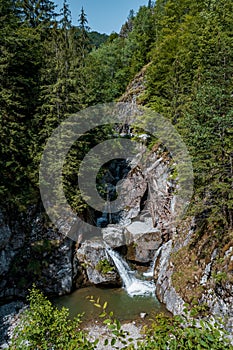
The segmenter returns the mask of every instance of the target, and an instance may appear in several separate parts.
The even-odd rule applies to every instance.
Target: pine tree
[[[21,0],[19,1],[19,5],[21,12],[21,18],[25,26],[26,25],[27,25],[32,28],[42,27],[42,29],[45,29],[51,27],[51,26],[54,22],[57,15],[55,12],[55,6],[53,2],[49,0]]]
[[[156,36],[155,29],[155,25],[152,12],[147,6],[142,6],[139,10],[138,14],[133,20],[133,29],[129,34],[126,43],[126,51],[129,50],[127,53],[128,56],[131,56],[129,63],[130,70],[133,75],[137,74],[142,67],[150,61],[148,53],[151,51],[152,44],[155,40]]]
[[[123,38],[127,38],[129,34],[133,29],[134,12],[135,11],[131,9],[127,18],[127,21],[122,25],[119,36]]]
[[[148,3],[148,8],[151,9],[154,7],[154,4],[152,0],[149,0]]]
[[[43,126],[41,132],[42,139],[47,138],[51,133],[53,129],[57,127],[66,116],[78,110],[76,102],[77,98],[75,92],[77,79],[74,82],[74,76],[77,75],[77,55],[75,43],[75,32],[71,23],[71,14],[67,3],[65,0],[61,12],[61,18],[56,27],[51,28],[50,35],[44,45],[44,60],[41,72],[41,91],[40,93],[41,105],[38,111],[38,117]]]
[[[90,49],[90,40],[88,34],[90,28],[88,25],[87,15],[86,14],[83,7],[82,6],[81,12],[79,16],[78,23],[79,23],[78,28],[79,30],[78,35],[79,47],[80,51],[80,55],[82,58],[83,59],[85,58]]]
[[[214,4],[214,16],[213,13],[213,8],[208,9],[204,9],[199,18],[199,34],[199,43],[196,47],[196,63],[199,67],[197,73],[192,106],[195,117],[200,127],[192,133],[197,140],[195,156],[196,167],[199,169],[197,174],[198,188],[204,199],[205,206],[210,211],[209,220],[218,224],[218,227],[226,230],[233,227],[233,201],[231,197],[232,185],[232,161],[233,143],[232,134],[233,122],[232,113],[233,105],[231,96],[232,92],[230,81],[232,74],[232,43],[229,36],[229,23],[227,23],[226,18],[230,18],[230,14],[233,10],[228,1],[222,1],[222,4]],[[224,7],[224,15],[221,8]]]

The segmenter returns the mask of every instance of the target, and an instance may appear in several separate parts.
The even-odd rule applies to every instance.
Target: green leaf
[[[114,346],[116,343],[116,338],[112,338],[111,341],[111,346]]]
[[[111,320],[109,319],[107,319],[102,322],[105,324],[111,324]]]
[[[94,303],[94,307],[95,306],[99,308],[101,308],[101,305],[96,303]]]

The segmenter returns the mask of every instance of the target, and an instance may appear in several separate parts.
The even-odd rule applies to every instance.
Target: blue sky
[[[128,16],[130,9],[138,10],[140,6],[148,4],[148,0],[67,0],[72,14],[72,20],[76,26],[78,17],[83,6],[88,18],[88,23],[92,30],[97,31],[101,33],[105,33],[109,34],[114,31],[119,33],[121,26],[126,20]],[[58,5],[57,9],[62,6],[63,0],[54,0],[54,4]]]

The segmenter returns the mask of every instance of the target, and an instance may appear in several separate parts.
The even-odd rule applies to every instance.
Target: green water
[[[139,318],[141,312],[146,312],[151,318],[155,313],[166,312],[165,307],[159,303],[155,296],[141,296],[129,297],[125,290],[121,288],[100,288],[93,286],[91,287],[81,288],[69,295],[61,297],[55,300],[56,306],[66,306],[70,311],[70,316],[73,317],[80,313],[86,312],[83,319],[86,321],[97,319],[100,312],[100,310],[91,303],[87,298],[89,296],[93,296],[95,300],[99,298],[102,305],[106,300],[108,303],[108,311],[113,311],[116,318],[122,321],[125,320],[134,320]]]

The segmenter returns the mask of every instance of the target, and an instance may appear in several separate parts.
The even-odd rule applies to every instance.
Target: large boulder
[[[127,226],[125,230],[125,235],[126,243],[128,248],[127,255],[127,259],[139,263],[147,264],[153,261],[155,253],[159,248],[162,243],[161,233],[158,229],[153,227],[151,219],[143,222],[136,221]]]
[[[84,281],[86,280],[85,275],[90,283],[97,285],[114,285],[118,286],[121,285],[119,276],[114,266],[105,249],[105,245],[103,241],[85,241],[81,246],[81,247],[77,249],[75,256],[79,267],[79,271],[81,271],[84,276]]]
[[[102,229],[103,239],[106,243],[106,244],[112,248],[116,248],[125,245],[125,238],[124,231],[124,227],[120,225],[108,225],[107,227]]]
[[[129,172],[127,176],[124,180],[118,187],[118,191],[122,199],[122,206],[124,201],[126,202],[124,203],[125,207],[121,214],[121,220],[122,225],[126,225],[131,222],[131,220],[136,218],[140,214],[142,202],[147,192],[147,182],[145,178],[142,173],[142,169],[138,166],[136,166]]]

